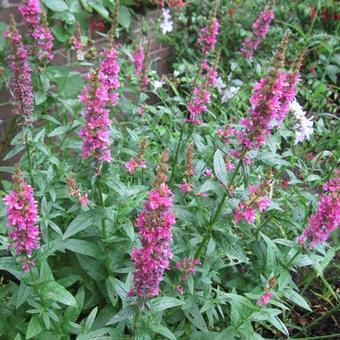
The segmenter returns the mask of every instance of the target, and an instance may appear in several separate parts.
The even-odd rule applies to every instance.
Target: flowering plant
[[[326,42],[319,42],[318,34],[331,35],[314,14],[311,20],[306,3],[308,22],[301,22],[301,8],[256,2],[246,0],[244,6],[208,1],[157,1],[159,20],[144,21],[140,36],[130,41],[123,33],[128,27],[130,1],[85,1],[77,2],[24,0],[18,9],[28,33],[25,37],[13,18],[0,28],[5,32],[0,44],[4,58],[1,81],[9,96],[14,127],[7,134],[8,138],[0,148],[1,173],[0,212],[0,336],[9,339],[165,339],[255,339],[309,336],[338,336],[335,329],[321,326],[321,321],[333,321],[339,298],[334,274],[338,245],[337,235],[340,219],[339,181],[335,87],[338,37],[336,33]],[[173,46],[173,73],[160,74],[153,47],[166,43]],[[71,63],[58,65],[60,43],[72,57]],[[99,24],[86,19],[90,9],[99,12],[106,21]],[[95,43],[95,34],[100,36],[101,49]],[[312,75],[310,66],[318,66]],[[139,9],[141,1],[133,3]]]

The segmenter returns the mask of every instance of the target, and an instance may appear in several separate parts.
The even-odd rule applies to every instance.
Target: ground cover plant
[[[1,159],[5,161],[21,154],[19,164],[0,167],[1,172],[12,177],[1,181],[0,222],[0,339],[335,339],[340,337],[337,317],[339,310],[338,264],[340,208],[338,82],[340,66],[339,51],[339,10],[333,1],[275,1],[189,1],[55,1],[23,0],[19,10],[29,30],[24,38],[14,19],[1,26],[1,85],[10,91],[16,128],[11,130],[0,150]],[[174,49],[172,74],[158,75],[150,55],[150,37],[155,34]],[[129,30],[131,19],[149,5],[160,7],[160,20],[143,25],[142,34],[136,38]],[[74,63],[60,66],[53,64],[55,48],[63,43],[74,55]],[[97,51],[87,31],[90,27],[105,39],[105,47]],[[91,21],[91,10],[99,13],[103,19]]]

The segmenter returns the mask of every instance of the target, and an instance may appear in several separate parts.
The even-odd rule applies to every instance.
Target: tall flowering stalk
[[[104,50],[103,55],[104,55],[104,59],[100,65],[99,78],[102,83],[105,87],[108,92],[109,101],[112,106],[116,106],[118,101],[119,95],[117,91],[120,85],[119,80],[119,69],[120,71],[118,60],[118,51],[116,45],[112,45],[112,46]]]
[[[327,240],[331,232],[338,228],[340,223],[340,176],[339,172],[337,177],[331,179],[323,185],[323,192],[320,197],[316,213],[311,216],[307,227],[298,239],[299,244],[307,244],[308,242],[310,249]]]
[[[133,61],[135,69],[135,73],[139,79],[141,86],[142,90],[146,90],[149,84],[150,80],[147,75],[147,59],[145,53],[144,47],[143,46],[139,46],[133,54]]]
[[[28,119],[31,115],[33,111],[33,98],[31,74],[31,70],[28,61],[28,52],[22,41],[22,37],[17,28],[13,16],[10,16],[9,31],[5,33],[8,43],[8,52],[7,59],[9,66],[13,73],[10,83],[10,90],[11,90],[14,103],[14,112]]]
[[[37,57],[39,61],[53,60],[54,56],[52,51],[53,47],[53,36],[51,31],[48,25],[46,14],[42,12],[40,5],[40,0],[23,0],[21,6],[19,6],[19,11],[23,17],[24,21],[29,27],[29,33],[31,37],[34,42],[34,49]]]
[[[301,53],[292,71],[288,72],[283,70],[284,62],[284,55],[286,47],[288,43],[288,38],[285,38],[280,47],[277,57],[277,63],[268,76],[261,79],[255,84],[250,101],[251,106],[249,110],[250,114],[248,117],[241,119],[240,124],[245,128],[237,133],[237,137],[242,147],[243,151],[257,150],[265,143],[267,138],[274,126],[284,120],[289,110],[289,106],[295,97],[297,89],[297,84],[299,80],[299,71],[302,61],[303,54]]]
[[[136,224],[141,238],[142,247],[133,249],[132,255],[132,259],[135,269],[133,277],[133,287],[129,295],[137,295],[141,300],[159,295],[159,287],[164,275],[165,270],[169,268],[169,260],[172,256],[170,243],[172,236],[171,228],[176,220],[173,211],[173,206],[172,193],[170,189],[166,184],[168,167],[167,165],[168,157],[168,153],[164,151],[153,189],[149,194],[143,209],[137,218]]]
[[[23,271],[29,271],[31,266],[35,265],[32,255],[33,250],[39,248],[40,244],[39,228],[37,224],[38,216],[38,205],[33,196],[33,188],[25,182],[21,171],[18,166],[13,177],[13,191],[6,195],[4,201],[7,208],[7,214],[8,226],[12,229],[9,234],[9,238],[11,243],[11,247],[15,250],[17,256],[22,256]]]
[[[84,106],[84,117],[87,125],[80,129],[80,136],[83,142],[82,149],[82,157],[85,159],[92,157],[96,160],[97,165],[96,169],[99,174],[102,162],[110,162],[111,158],[110,145],[110,140],[109,140],[111,121],[109,117],[109,112],[107,106],[110,100],[107,87],[99,78],[100,70],[99,68],[87,76],[89,80],[88,86],[84,88],[81,94],[80,99]]]
[[[245,39],[242,45],[241,52],[247,59],[251,60],[254,53],[262,42],[267,34],[271,23],[275,16],[273,11],[271,9],[261,12],[252,26],[253,30],[253,33],[251,37]]]
[[[201,77],[201,83],[197,82],[194,87],[192,96],[187,106],[189,116],[184,120],[189,123],[193,123],[195,125],[199,125],[202,123],[200,117],[203,113],[208,111],[208,106],[210,103],[210,93],[209,89],[215,84],[218,76],[216,69],[219,57],[214,67],[209,65],[208,56],[214,50],[216,46],[219,29],[219,23],[216,17],[213,16],[209,25],[201,30],[198,42],[201,46],[203,56],[203,61],[200,66],[198,75]]]

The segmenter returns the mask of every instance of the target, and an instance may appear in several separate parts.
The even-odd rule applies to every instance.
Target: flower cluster
[[[296,90],[299,79],[299,71],[302,61],[302,54],[300,54],[293,69],[288,72],[281,70],[284,62],[284,53],[289,39],[286,38],[281,45],[277,56],[278,60],[278,65],[272,69],[268,76],[259,80],[254,86],[252,95],[250,99],[251,106],[249,110],[251,114],[246,118],[242,118],[240,122],[244,129],[235,133],[243,151],[258,150],[266,141],[267,137],[275,126],[284,120],[289,110],[289,104],[293,101],[296,94]]]
[[[201,46],[203,53],[207,55],[211,52],[210,51],[215,49],[217,42],[217,38],[219,31],[220,24],[216,17],[213,17],[210,23],[210,25],[201,29],[199,39],[198,37],[198,42]]]
[[[30,31],[30,35],[34,42],[38,60],[42,61],[49,60],[53,60],[54,56],[52,52],[53,46],[53,36],[51,31],[48,25],[47,19],[45,14],[41,15],[40,0],[24,0],[22,4],[19,8],[19,10],[24,19],[24,21],[29,27]]]
[[[189,276],[189,274],[194,273],[197,271],[196,266],[200,265],[201,263],[199,259],[195,259],[192,257],[187,257],[189,258],[184,258],[176,263],[176,267],[181,273],[181,280],[184,281],[188,280]]]
[[[140,234],[142,246],[141,248],[135,248],[132,253],[132,260],[134,264],[135,270],[133,277],[133,288],[129,294],[136,295],[140,298],[147,298],[159,295],[159,286],[163,278],[164,272],[169,266],[169,260],[172,256],[170,244],[172,236],[171,228],[175,221],[175,216],[172,210],[173,206],[172,193],[169,187],[165,184],[166,176],[168,154],[163,154],[161,166],[158,171],[158,175],[156,179],[155,188],[149,193],[147,201],[144,203],[144,207],[137,219],[136,225]]]
[[[301,245],[309,242],[310,249],[327,240],[331,232],[338,228],[340,223],[340,176],[333,178],[323,185],[324,194],[321,194],[316,213],[311,216],[307,227],[303,232],[302,236],[298,237],[298,241]]]
[[[111,121],[109,117],[109,110],[106,108],[110,100],[106,84],[100,81],[99,76],[100,70],[95,70],[87,76],[89,80],[88,86],[84,88],[81,94],[80,99],[84,106],[84,117],[86,121],[86,126],[80,129],[80,136],[83,141],[82,150],[82,157],[86,159],[93,157],[96,159],[98,167],[97,169],[100,170],[100,165],[105,161],[109,163],[111,159],[110,144],[110,140],[109,140]]]
[[[290,105],[289,109],[290,111],[293,115],[296,122],[294,126],[295,134],[295,144],[297,144],[305,140],[309,140],[311,135],[313,134],[313,120],[312,122],[313,117],[309,118],[306,118],[306,112],[304,112],[302,107],[295,99]]]
[[[169,9],[162,9],[162,14],[163,20],[160,25],[160,29],[161,28],[163,34],[165,34],[169,32],[172,32],[173,28],[173,23],[171,15]]]
[[[256,216],[256,210],[263,211],[267,210],[271,203],[268,197],[265,196],[265,192],[264,189],[268,186],[268,181],[264,181],[261,185],[249,185],[250,196],[247,202],[239,202],[238,208],[235,209],[234,214],[234,220],[237,225],[240,220],[245,220],[247,223],[252,224],[254,223]]]
[[[215,67],[210,67],[208,60],[208,56],[216,46],[219,27],[219,23],[216,17],[213,17],[209,26],[202,29],[198,41],[202,46],[202,52],[204,56],[203,62],[200,64],[199,73],[202,78],[201,84],[196,83],[193,92],[192,98],[187,105],[188,115],[184,121],[198,125],[202,123],[198,117],[208,110],[208,106],[210,103],[210,94],[209,89],[216,83],[218,75]],[[216,63],[217,66],[219,57],[218,56]]]
[[[32,37],[35,41],[35,44],[37,48],[37,56],[40,61],[45,60],[53,60],[54,56],[52,51],[53,47],[53,36],[47,22],[46,16],[44,15],[40,25],[36,26],[36,27],[32,33]]]
[[[252,26],[253,30],[253,34],[250,38],[246,38],[242,45],[241,52],[247,59],[252,60],[253,54],[264,39],[269,29],[271,23],[274,18],[274,12],[271,10],[266,10],[261,12]]]
[[[194,259],[193,257],[189,257],[181,260],[176,263],[176,269],[177,269],[181,272],[181,276],[180,279],[183,283],[189,279],[189,275],[195,273],[197,269],[196,270],[196,266],[200,265],[201,263],[199,259]],[[182,283],[181,283],[176,286],[176,289],[179,294],[183,294],[184,292],[184,288]]]
[[[104,59],[100,65],[99,78],[102,83],[108,91],[109,100],[112,106],[116,106],[119,96],[117,92],[120,85],[119,80],[119,71],[120,69],[118,61],[118,51],[116,46],[112,46],[111,48],[104,50],[103,55],[104,55]]]
[[[144,90],[148,87],[150,80],[147,75],[147,65],[144,48],[143,46],[139,46],[135,52],[133,54],[133,61],[135,69],[135,73],[139,79],[143,91]]]
[[[22,4],[23,5],[19,6],[19,10],[24,19],[25,23],[29,25],[34,26],[39,25],[40,21],[41,8],[40,5],[40,0],[23,0]]]
[[[277,280],[274,276],[270,278],[269,279],[264,290],[264,293],[260,295],[259,299],[257,300],[256,304],[260,306],[263,305],[268,305],[273,295],[271,291],[276,285],[277,284]]]
[[[131,157],[129,161],[125,162],[124,166],[129,173],[134,173],[137,169],[138,168],[146,168],[147,165],[145,160],[143,159],[144,157],[146,145],[146,141],[142,141],[141,143],[141,147],[138,155],[137,158]]]
[[[18,167],[14,176],[13,177],[14,190],[7,195],[4,200],[7,210],[7,214],[8,226],[12,228],[9,234],[9,238],[11,241],[11,246],[16,252],[16,256],[23,256],[22,261],[24,271],[29,271],[31,266],[34,266],[34,260],[31,259],[33,250],[39,248],[39,243],[40,239],[39,232],[39,228],[37,224],[38,216],[38,205],[33,196],[33,188],[24,181],[23,174]]]
[[[81,31],[80,24],[77,20],[74,36],[73,35],[70,39],[70,43],[72,44],[73,48],[76,52],[76,57],[78,61],[84,61],[86,52],[86,46],[83,46],[81,39]]]
[[[89,198],[88,200],[88,195],[87,193],[83,194],[81,194],[80,188],[79,190],[76,180],[71,176],[67,176],[67,181],[69,185],[69,194],[74,197],[78,198],[79,202],[82,206],[87,206],[90,202]]]
[[[15,107],[14,110],[15,114],[21,115],[27,118],[33,113],[33,98],[31,74],[31,70],[28,61],[28,52],[22,41],[22,37],[17,28],[13,16],[10,19],[9,31],[4,34],[7,39],[9,52],[7,58],[9,66],[13,73],[10,84],[10,88],[13,98]]]

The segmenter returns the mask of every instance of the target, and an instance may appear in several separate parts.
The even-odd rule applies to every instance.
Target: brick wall
[[[165,74],[170,72],[170,62],[172,51],[170,47],[165,46],[151,34],[151,41],[149,46],[150,50],[149,58],[155,65],[156,70],[160,75]],[[6,89],[2,88],[0,91],[0,143],[3,145],[9,142],[5,140],[13,119],[11,112],[10,95]],[[10,15],[14,15],[18,28],[23,35],[28,31],[22,22],[22,18],[18,10],[21,0],[0,0],[0,22],[8,22]],[[60,48],[54,51],[55,57],[53,63],[59,65],[69,64],[74,58],[74,54],[64,48]],[[132,24],[131,30],[133,38],[138,42],[141,36],[141,29],[142,17],[139,16]],[[149,10],[144,19],[148,21],[157,20],[160,15],[160,11],[156,9]],[[98,36],[94,37],[97,49],[100,51],[105,43],[105,38]],[[84,73],[88,70],[82,67],[79,71]],[[2,162],[0,158],[0,165],[7,165],[9,162]],[[11,160],[11,163],[17,160]]]

